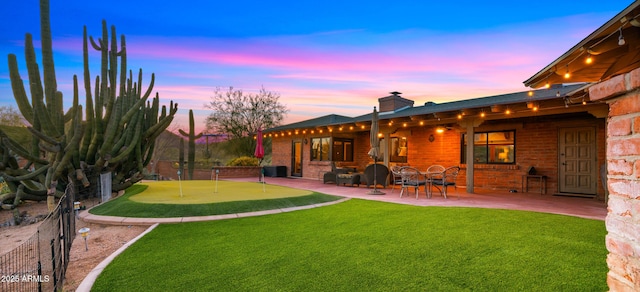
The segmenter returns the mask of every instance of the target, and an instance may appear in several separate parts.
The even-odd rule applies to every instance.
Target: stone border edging
[[[151,225],[157,223],[178,223],[189,222],[208,221],[230,219],[275,214],[308,209],[330,205],[340,203],[350,199],[351,198],[344,198],[334,201],[316,204],[268,210],[240,213],[204,216],[182,217],[158,218],[140,218],[113,216],[98,215],[90,214],[88,210],[80,213],[79,215],[80,219],[86,222],[91,223],[115,225]]]

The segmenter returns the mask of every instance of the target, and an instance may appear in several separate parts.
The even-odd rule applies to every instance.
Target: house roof
[[[280,126],[268,129],[262,132],[274,132],[286,130],[296,129],[313,128],[330,125],[337,124],[353,122],[352,121],[353,118],[345,116],[333,114],[323,116],[290,124]]]
[[[551,84],[558,84],[570,82],[600,82],[614,76],[628,72],[640,66],[640,1],[635,1],[603,25],[551,63],[522,83],[529,87],[538,88]],[[586,63],[587,57],[592,57],[592,63]],[[564,76],[566,72],[570,74],[569,79]],[[621,36],[625,42],[620,41]]]
[[[572,106],[580,103],[579,98],[590,84],[580,83],[581,84],[561,85],[546,89],[518,92],[443,103],[428,102],[420,106],[408,107],[401,108],[395,111],[379,112],[379,118],[382,126],[392,126],[393,124],[405,126],[430,125],[444,125],[458,122],[464,118],[460,115],[467,117],[482,115],[482,120],[495,120],[516,117],[584,111],[588,109],[582,106],[578,108]],[[268,129],[263,133],[283,133],[292,131],[310,129],[321,129],[325,128],[331,131],[346,128],[352,131],[368,131],[370,127],[372,112],[354,117],[349,117],[337,115],[329,115]],[[505,116],[505,110],[510,110],[509,117]],[[536,105],[536,110],[531,109]]]
[[[394,119],[408,117],[414,117],[422,115],[431,116],[435,114],[451,112],[462,112],[482,110],[489,111],[492,106],[505,106],[520,103],[524,105],[529,102],[543,101],[553,99],[562,99],[573,93],[580,88],[584,88],[587,84],[577,84],[562,86],[557,86],[553,88],[531,91],[525,91],[463,100],[443,103],[436,103],[428,102],[421,106],[407,108],[400,111],[383,113],[378,114],[380,119]],[[372,112],[367,114],[353,118],[355,122],[366,121],[370,121]]]

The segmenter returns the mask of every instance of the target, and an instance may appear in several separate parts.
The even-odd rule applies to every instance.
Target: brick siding
[[[607,126],[607,146],[608,188],[609,192],[608,205],[606,246],[609,252],[607,259],[609,270],[607,281],[610,291],[640,291],[640,151],[640,94],[638,90],[640,86],[640,68],[626,74],[620,75],[593,86],[589,91],[592,100],[606,101],[610,107]]]
[[[490,122],[477,128],[475,132],[510,130],[516,130],[516,163],[511,165],[475,164],[474,188],[488,190],[520,190],[523,175],[532,165],[539,173],[547,176],[547,193],[554,193],[558,191],[558,137],[560,128],[581,127],[588,126],[596,128],[597,168],[605,164],[605,120],[588,115],[573,118],[539,117],[516,121]],[[407,136],[408,148],[408,161],[401,165],[410,165],[423,170],[434,164],[449,166],[460,165],[462,170],[458,177],[457,184],[463,187],[466,183],[466,165],[460,164],[461,136],[463,129],[454,128],[441,134],[435,132],[436,127],[427,126],[398,130],[396,135]],[[292,140],[303,141],[319,136],[306,135],[272,138],[272,165],[280,165],[287,166],[290,175]],[[352,137],[354,141],[354,162],[338,162],[336,166],[356,166],[359,172],[374,161],[367,155],[369,148],[369,132],[355,132]],[[321,179],[324,172],[330,171],[331,165],[329,161],[310,161],[310,144],[303,144],[303,178]],[[604,188],[599,177],[597,183],[597,196],[604,198]],[[428,141],[430,134],[434,136],[433,142]],[[531,180],[532,186],[536,186],[537,182]]]

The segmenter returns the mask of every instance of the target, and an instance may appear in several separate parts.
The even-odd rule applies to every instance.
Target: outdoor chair
[[[400,170],[401,180],[401,186],[400,197],[402,197],[405,191],[408,191],[408,188],[413,187],[417,200],[419,196],[419,190],[420,186],[425,186],[425,189],[427,183],[426,176],[417,169],[412,167],[404,167]]]
[[[446,200],[447,196],[447,186],[453,186],[456,190],[456,180],[461,167],[458,166],[453,166],[445,169],[440,175],[436,175],[431,178],[430,184],[436,187],[444,197]],[[458,198],[459,200],[459,194],[457,194]]]
[[[385,165],[381,164],[371,164],[366,167],[364,172],[364,176],[361,176],[361,183],[367,184],[367,187],[374,185],[374,171],[375,173],[375,181],[377,185],[381,185],[386,188],[388,184],[389,169]],[[373,170],[375,166],[375,171]]]
[[[396,166],[392,166],[390,170],[391,174],[392,193],[396,185],[401,185],[402,183],[401,173],[400,172],[403,167],[402,166],[394,165]]]

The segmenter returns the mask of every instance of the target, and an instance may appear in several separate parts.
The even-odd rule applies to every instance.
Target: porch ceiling
[[[633,3],[557,59],[523,83],[528,87],[537,88],[549,85],[573,82],[597,82],[605,80],[617,75],[624,74],[640,66],[640,0]],[[590,56],[592,61],[588,64],[587,60]],[[569,72],[569,77],[564,76]],[[621,35],[624,41],[620,40]]]

